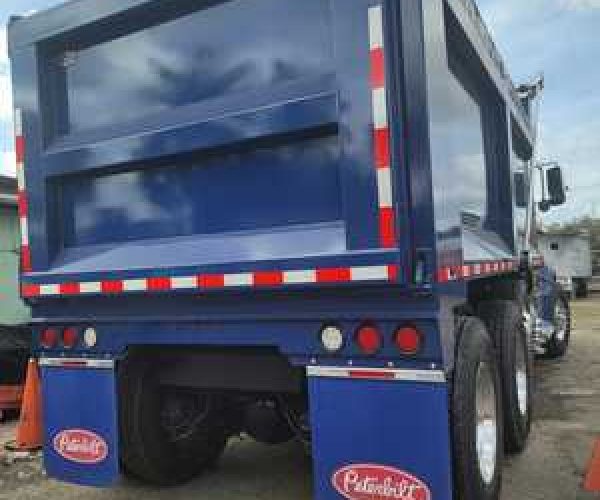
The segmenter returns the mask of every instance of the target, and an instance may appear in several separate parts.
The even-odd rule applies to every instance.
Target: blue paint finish
[[[404,382],[355,380],[311,377],[309,381],[315,485],[315,500],[332,500],[341,498],[333,488],[331,482],[332,475],[340,468],[353,464],[371,464],[389,466],[407,472],[423,481],[430,489],[433,500],[452,500],[450,437],[448,418],[448,391],[444,384],[421,384]]]
[[[311,0],[302,3],[269,1],[258,4],[238,0],[204,5],[186,1],[162,10],[147,3],[123,2],[122,9],[112,6],[110,24],[97,17],[107,9],[85,1],[86,8],[57,7],[48,14],[17,22],[11,28],[11,58],[25,70],[15,72],[15,106],[24,108],[29,186],[30,219],[36,223],[31,235],[34,270],[48,275],[89,271],[128,271],[141,256],[137,248],[126,244],[152,239],[171,246],[156,251],[182,256],[171,274],[191,263],[185,239],[217,234],[223,244],[200,246],[197,252],[207,263],[223,261],[224,252],[231,269],[277,257],[309,258],[324,253],[342,258],[355,253],[376,250],[379,246],[376,172],[373,165],[372,111],[367,11],[374,1]],[[325,249],[311,245],[291,253],[297,225],[335,223],[343,229],[321,234]],[[403,127],[391,112],[401,89],[396,74],[398,38],[390,28],[390,124],[399,135]],[[80,27],[40,42],[36,52],[21,42],[27,26],[33,39],[70,23],[80,18]],[[238,245],[234,234],[253,232],[252,251],[231,252]],[[111,262],[84,259],[99,244],[113,244],[114,253],[99,249]],[[403,175],[394,176],[397,207],[406,207]],[[395,172],[403,167],[402,140],[391,151]],[[273,230],[290,232],[287,247],[266,234]],[[407,269],[406,240],[392,260]],[[265,12],[281,21],[262,30]],[[208,29],[195,28],[189,38],[178,35],[199,22]],[[159,258],[149,258],[145,267],[165,267]],[[80,263],[73,268],[63,269],[64,260]],[[102,97],[90,99],[90,84]],[[119,69],[133,60],[136,68]],[[194,53],[194,64],[183,64]],[[385,21],[392,26],[392,10]],[[247,29],[234,28],[242,20]],[[301,262],[290,267],[303,270]]]
[[[41,371],[43,410],[45,430],[44,455],[44,465],[50,477],[77,484],[96,486],[109,486],[115,483],[119,477],[118,433],[116,383],[114,370],[108,369],[43,367]],[[108,456],[99,464],[82,464],[67,460],[57,453],[53,445],[53,441],[56,435],[63,431],[72,429],[90,431],[102,437],[108,446]]]
[[[388,0],[219,1],[79,0],[11,24],[9,34],[16,107],[23,110],[30,237],[34,271],[25,278],[30,283],[58,283],[163,276],[386,265],[400,266],[398,283],[303,285],[281,289],[198,291],[32,299],[36,334],[46,325],[96,327],[99,338],[95,349],[75,348],[68,355],[119,357],[132,345],[275,348],[295,364],[378,367],[453,370],[455,311],[467,299],[467,283],[434,284],[437,267],[460,264],[471,254],[497,259],[512,255],[510,220],[499,209],[510,200],[508,180],[487,175],[473,194],[480,201],[475,218],[449,199],[464,174],[456,165],[457,151],[439,140],[451,74],[447,42],[459,36],[446,28],[458,1]],[[406,470],[428,484],[435,500],[451,499],[451,469],[447,386],[439,385],[312,378],[309,383],[315,452],[317,500],[337,498],[329,483],[334,470],[349,463],[370,462]],[[45,458],[50,476],[81,484],[108,485],[118,477],[117,408],[114,371],[43,368],[43,387],[48,441],[65,428],[85,428],[105,437],[111,453],[101,465],[85,466],[65,461],[46,443]],[[399,236],[398,249],[379,249],[376,172],[374,168],[367,8],[383,5],[393,193]],[[413,323],[424,333],[424,348],[415,358],[400,357],[391,340],[396,327]],[[377,323],[384,335],[383,349],[373,357],[361,356],[353,342],[355,331],[365,321]],[[345,336],[344,348],[337,358],[323,351],[318,335],[324,324],[339,324]],[[469,86],[479,103],[502,107],[506,89],[492,90],[497,75]],[[506,141],[485,133],[487,170],[500,172],[508,151]],[[457,58],[489,67],[488,56],[476,45],[476,53]],[[508,132],[508,104],[493,125]],[[42,354],[55,357],[66,353],[57,348]]]

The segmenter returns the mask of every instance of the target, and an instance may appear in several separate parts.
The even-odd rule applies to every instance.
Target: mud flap
[[[110,486],[119,479],[118,428],[116,380],[113,360],[88,360],[40,359],[41,370],[44,425],[45,429],[44,448],[44,464],[49,477],[76,484],[94,486]]]
[[[447,386],[442,372],[398,370],[355,370],[342,368],[310,367],[308,371],[313,444],[315,500],[347,499],[356,500],[400,499],[405,500],[450,500],[452,496],[452,478]]]

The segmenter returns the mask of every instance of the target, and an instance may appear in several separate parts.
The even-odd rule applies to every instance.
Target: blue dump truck
[[[471,0],[79,0],[9,23],[9,43],[13,75],[22,232],[22,293],[32,307],[35,343],[41,369],[45,426],[44,462],[50,477],[83,485],[111,486],[123,473],[160,485],[180,484],[216,464],[230,436],[245,433],[271,445],[299,438],[313,454],[315,499],[498,499],[504,452],[518,452],[525,447],[532,418],[532,342],[536,337],[536,262],[528,243],[533,225],[537,94],[542,90],[539,82],[515,89]],[[565,201],[560,168],[545,169],[544,211]]]

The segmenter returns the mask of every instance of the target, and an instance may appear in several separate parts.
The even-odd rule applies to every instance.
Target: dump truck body
[[[244,430],[264,442],[280,442],[295,436],[313,447],[316,498],[451,498],[453,494],[450,386],[457,359],[462,359],[458,331],[474,331],[486,381],[497,385],[484,325],[470,318],[480,302],[493,297],[521,305],[529,266],[517,250],[512,156],[526,163],[533,151],[529,120],[472,3],[458,1],[280,0],[181,2],[81,0],[11,23],[9,34],[15,94],[19,174],[23,191],[22,292],[32,306],[42,371],[46,433],[45,462],[50,476],[82,484],[106,485],[118,480],[122,462],[133,475],[163,484],[184,480],[217,457],[228,436]],[[200,405],[206,410],[202,426],[195,420],[194,443],[179,436],[173,409]],[[156,446],[139,437],[159,428]],[[151,415],[148,408],[163,408],[168,419]],[[486,487],[496,492],[497,472]]]

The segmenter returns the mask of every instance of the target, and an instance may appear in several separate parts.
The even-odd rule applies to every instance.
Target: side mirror
[[[526,208],[528,204],[529,192],[528,184],[527,179],[525,172],[515,172],[514,177],[515,203],[518,208]]]
[[[549,202],[551,206],[558,206],[563,205],[566,201],[566,189],[563,180],[562,169],[558,166],[547,169],[546,174],[549,198],[548,202]]]

